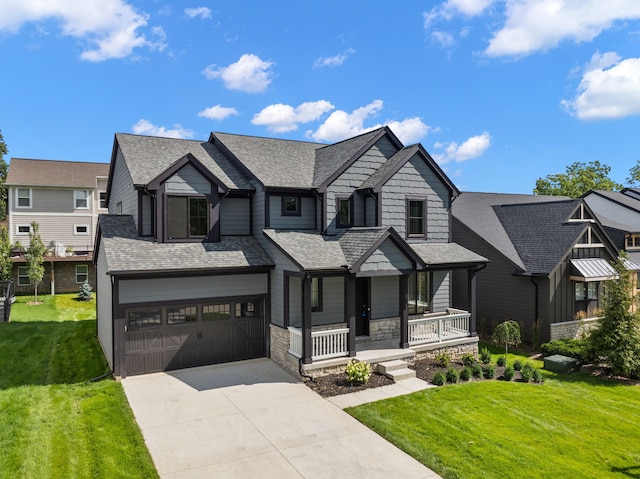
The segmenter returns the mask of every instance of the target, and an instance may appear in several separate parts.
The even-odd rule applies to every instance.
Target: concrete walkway
[[[158,373],[124,379],[122,384],[160,476],[164,478],[319,478],[398,478],[434,479],[440,477],[341,410],[343,406],[324,399],[269,360],[263,359],[229,364],[186,369],[167,373]],[[404,395],[418,384],[402,386]]]

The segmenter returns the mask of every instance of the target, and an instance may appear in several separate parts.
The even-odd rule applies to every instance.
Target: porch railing
[[[333,329],[316,331],[312,331],[311,335],[312,339],[312,359],[316,360],[337,357],[348,356],[348,336],[349,328],[341,328],[339,329]],[[301,328],[288,327],[290,340],[289,353],[301,359],[303,353],[303,349],[302,345],[303,341]]]
[[[470,333],[470,320],[471,316],[469,312],[458,310],[450,309],[445,313],[438,313],[421,318],[409,319],[409,344],[411,345],[435,342],[441,342],[452,339],[467,337]]]

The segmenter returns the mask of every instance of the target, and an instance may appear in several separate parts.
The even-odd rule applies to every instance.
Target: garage
[[[265,297],[245,297],[222,301],[216,299],[178,304],[173,302],[131,307],[125,310],[125,325],[124,350],[126,374],[133,375],[263,357],[266,355]]]

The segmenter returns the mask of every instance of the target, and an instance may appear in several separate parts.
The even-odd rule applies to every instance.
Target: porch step
[[[414,378],[417,376],[414,370],[408,368],[407,363],[401,360],[394,360],[392,361],[385,362],[377,364],[377,371],[393,380],[395,382],[405,379]]]

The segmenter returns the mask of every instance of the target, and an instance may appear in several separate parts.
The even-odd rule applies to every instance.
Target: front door
[[[356,278],[356,336],[369,336],[370,305],[370,278]]]

